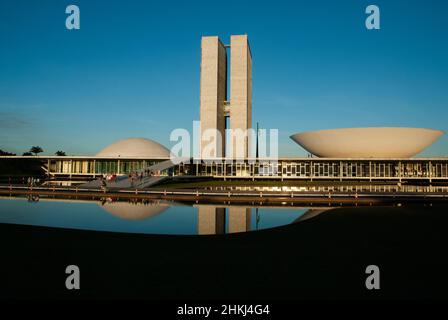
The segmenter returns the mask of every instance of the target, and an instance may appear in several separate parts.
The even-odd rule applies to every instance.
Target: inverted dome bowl
[[[338,158],[407,158],[412,157],[419,153],[436,141],[444,132],[439,130],[420,128],[380,127],[373,127],[371,128],[350,128],[327,130],[313,131],[294,134],[290,138],[309,152],[319,157]]]

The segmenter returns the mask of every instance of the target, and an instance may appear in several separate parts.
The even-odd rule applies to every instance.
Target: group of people
[[[147,177],[156,176],[160,175],[160,171],[156,171],[148,169],[147,169],[142,172],[143,176],[149,176]]]
[[[135,182],[140,181],[140,182],[142,181],[144,177],[149,177],[153,175],[153,174],[152,170],[145,170],[140,172],[131,172],[128,176],[131,181],[131,186],[133,187]]]
[[[28,195],[27,199],[29,203],[30,202],[38,202],[40,198],[39,195]]]
[[[27,185],[30,187],[37,185],[40,183],[40,179],[39,178],[29,177],[28,177],[27,181]]]
[[[100,176],[99,180],[100,182],[100,186],[102,191],[106,191],[107,184],[106,181],[107,178],[106,175],[101,175],[103,176]]]
[[[105,180],[112,182],[116,182],[118,178],[117,174],[113,173],[115,174],[110,174],[108,175],[104,174],[103,177]]]
[[[138,172],[131,172],[128,176],[131,182],[131,186],[135,186],[134,185],[135,182],[142,181],[144,177],[148,177],[160,175],[160,171],[155,171],[148,169],[142,171]],[[118,175],[114,173],[115,174],[103,174],[103,175],[99,177],[101,189],[105,190],[107,186],[107,182],[117,182],[118,180]]]
[[[157,200],[143,199],[133,198],[131,198],[126,201],[120,201],[123,203],[127,203],[135,205],[159,205],[161,202]],[[101,204],[103,207],[107,202],[108,204],[117,202],[117,200],[110,197],[106,198],[100,198]]]
[[[105,189],[107,185],[107,182],[117,182],[118,178],[117,174],[104,174],[99,177],[100,185],[102,190],[106,190]]]

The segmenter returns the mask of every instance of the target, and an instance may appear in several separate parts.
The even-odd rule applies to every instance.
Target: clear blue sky
[[[169,135],[173,128],[191,128],[193,120],[199,120],[200,39],[202,35],[219,35],[226,44],[231,34],[248,34],[253,56],[253,119],[264,128],[278,128],[280,132],[280,154],[289,156],[306,154],[288,136],[293,133],[309,130],[365,126],[409,126],[437,128],[448,132],[448,1],[355,0],[325,1],[209,1],[45,1],[0,0],[0,149],[18,153],[26,151],[33,145],[40,145],[48,155],[62,149],[69,154],[93,154],[115,140],[128,137],[148,137],[170,146]],[[381,12],[381,30],[368,31],[365,27],[365,7],[370,4],[379,5]],[[70,4],[79,5],[81,13],[81,30],[70,31],[65,28],[65,7]],[[448,137],[444,136],[423,155],[448,155]]]

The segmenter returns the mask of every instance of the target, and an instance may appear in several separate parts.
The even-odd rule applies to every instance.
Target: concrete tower
[[[235,206],[231,206],[227,208],[219,207],[211,205],[205,205],[194,205],[198,210],[198,221],[197,228],[198,234],[222,234],[226,233],[226,209],[227,211],[227,233],[245,232],[251,230],[251,210],[250,208]]]
[[[213,157],[223,157],[225,152],[225,142],[220,140],[215,133],[215,129],[220,134],[222,138],[225,138],[225,118],[224,109],[227,93],[227,58],[226,49],[217,36],[211,37],[202,37],[201,48],[201,65],[200,88],[200,110],[201,132],[201,141],[200,146],[201,158]]]
[[[226,117],[230,117],[230,128],[233,132],[231,144],[232,156],[246,158],[250,149],[250,140],[248,136],[248,131],[252,126],[252,59],[247,35],[231,36],[231,45],[225,47],[217,36],[202,37],[201,47],[200,109],[201,131],[200,150],[202,158],[224,157],[226,148],[225,134],[226,124]],[[227,49],[230,47],[230,96],[228,99],[227,71]],[[244,134],[239,136],[234,134]]]
[[[225,230],[226,222],[225,224],[226,217],[225,208],[219,208],[215,206],[209,205],[197,205],[198,213],[198,219],[197,230],[199,235],[206,234],[224,234]]]
[[[237,130],[241,130],[246,134],[242,139],[237,135],[233,136],[232,147],[233,157],[240,157],[247,158],[250,148],[250,141],[247,135],[248,129],[252,129],[252,59],[247,35],[240,35],[236,36],[231,36],[230,85],[230,127],[236,135]],[[240,147],[240,152],[237,151]]]

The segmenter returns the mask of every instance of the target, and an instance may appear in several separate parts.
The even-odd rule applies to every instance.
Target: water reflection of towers
[[[211,234],[218,234],[242,232],[250,231],[251,225],[251,208],[234,206],[228,207],[227,208],[208,205],[196,205],[198,212],[198,234],[202,235]]]

